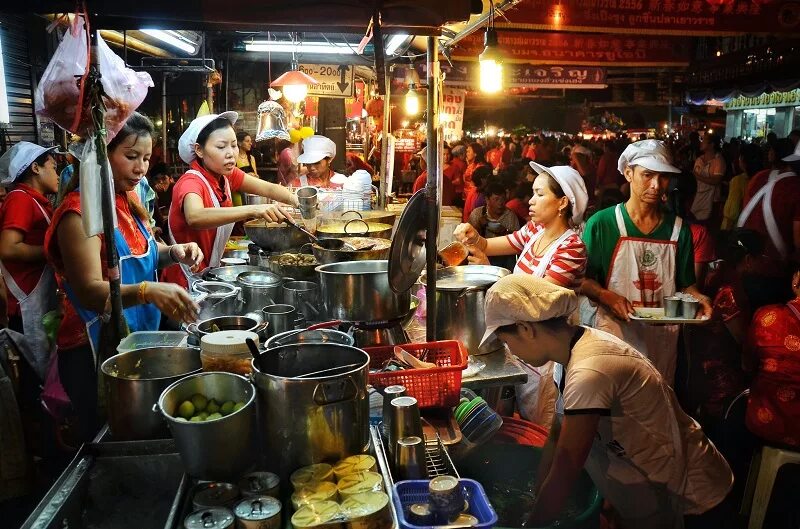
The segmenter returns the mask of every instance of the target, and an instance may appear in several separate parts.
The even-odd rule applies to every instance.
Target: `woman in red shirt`
[[[100,329],[105,316],[110,310],[108,272],[105,259],[105,242],[103,234],[88,236],[83,225],[80,193],[77,189],[80,171],[76,171],[45,235],[45,252],[58,277],[67,297],[57,339],[59,377],[77,415],[79,436],[83,440],[91,439],[99,426],[97,419],[97,364],[110,353],[100,347]],[[108,158],[112,173],[117,224],[114,241],[119,257],[119,269],[124,317],[130,331],[156,331],[159,327],[162,313],[176,320],[190,322],[195,320],[199,309],[185,290],[173,284],[157,282],[157,269],[176,262],[195,267],[203,256],[195,243],[167,246],[156,242],[151,231],[148,214],[139,201],[134,189],[147,172],[152,151],[154,128],[149,119],[134,112],[108,146]]]
[[[483,146],[480,143],[474,142],[468,145],[466,151],[466,158],[467,166],[463,175],[463,191],[465,200],[468,195],[475,187],[472,181],[472,176],[475,170],[479,167],[484,166],[489,167],[485,159],[485,151]]]
[[[53,213],[52,206],[45,195],[57,193],[59,180],[52,151],[56,148],[47,148],[28,142],[18,142],[0,160],[0,175],[4,186],[13,186],[0,210],[0,264],[6,284],[8,305],[9,328],[23,334],[37,360],[34,367],[41,377],[52,350],[42,324],[42,316],[56,307],[55,278],[51,268],[47,264],[43,249],[44,237]]]
[[[287,216],[277,204],[232,206],[231,193],[238,191],[261,195],[297,207],[297,197],[287,189],[279,185],[267,182],[246,174],[235,166],[239,148],[233,127],[239,115],[235,112],[228,111],[221,114],[211,114],[197,118],[189,125],[179,140],[179,156],[191,168],[180,177],[174,188],[168,222],[171,242],[196,242],[204,254],[199,269],[219,266],[224,249],[236,222],[260,218],[272,222],[280,222]],[[164,271],[163,279],[186,287],[191,272],[187,266],[172,266]]]

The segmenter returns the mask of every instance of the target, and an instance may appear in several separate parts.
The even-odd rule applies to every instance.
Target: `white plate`
[[[630,317],[633,320],[656,325],[661,324],[702,324],[707,322],[707,319],[685,318],[669,318],[664,315],[664,308],[648,308],[640,307],[635,309],[635,314]]]

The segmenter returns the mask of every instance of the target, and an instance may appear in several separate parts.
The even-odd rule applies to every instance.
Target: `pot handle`
[[[189,323],[184,326],[186,332],[199,339],[202,337],[199,331],[199,329],[196,323]]]
[[[257,333],[255,334],[260,334],[268,328],[269,322],[262,322],[255,327],[252,332]]]
[[[321,406],[325,406],[353,400],[358,396],[358,389],[352,378],[348,378],[331,382],[321,382],[315,388],[313,394],[313,399],[316,405]]]
[[[152,412],[156,414],[160,414],[161,410],[159,405],[157,404],[159,403],[154,403],[151,410],[152,410]]]
[[[459,299],[466,295],[471,293],[480,292],[484,290],[484,287],[472,286],[474,287],[468,287],[460,291],[459,295],[456,297]]]
[[[352,220],[346,222],[343,228],[343,232],[347,235],[350,235],[351,233],[347,231],[347,227],[352,223],[355,222],[359,222],[363,223],[366,228],[367,229],[363,232],[360,233],[356,232],[352,234],[359,234],[361,235],[368,234],[370,229],[368,223],[362,219],[350,219]]]
[[[359,211],[355,210],[348,210],[344,212],[343,212],[341,216],[342,217],[343,217],[349,213],[354,213],[357,215],[357,219],[363,220],[363,216]],[[352,219],[350,220],[354,220],[356,219]]]

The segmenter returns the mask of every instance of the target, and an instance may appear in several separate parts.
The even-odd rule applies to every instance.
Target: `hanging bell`
[[[255,140],[258,142],[274,138],[278,138],[286,140],[291,140],[287,129],[285,112],[283,107],[275,101],[264,101],[259,106],[257,111],[258,117],[258,128]]]

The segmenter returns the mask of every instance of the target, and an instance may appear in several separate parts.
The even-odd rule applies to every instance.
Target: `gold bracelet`
[[[147,281],[143,281],[139,284],[138,291],[138,299],[141,305],[142,304],[147,304],[146,295],[147,285]]]

